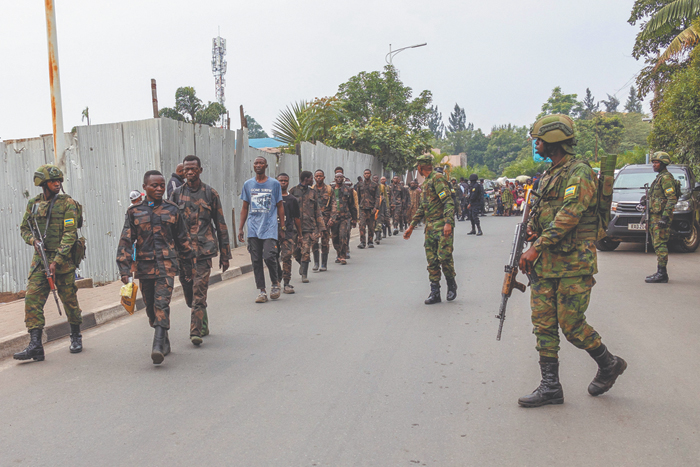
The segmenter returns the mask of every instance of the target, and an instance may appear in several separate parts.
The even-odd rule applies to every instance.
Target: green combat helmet
[[[416,166],[421,165],[432,165],[433,163],[433,157],[429,155],[422,155],[416,158]]]
[[[658,161],[668,166],[671,162],[670,157],[666,152],[658,151],[653,154],[651,158],[651,161]]]
[[[530,131],[532,138],[538,138],[547,143],[561,143],[563,150],[569,154],[574,154],[573,148],[576,144],[575,137],[574,122],[569,116],[561,114],[554,114],[539,119],[533,126]]]
[[[63,173],[57,166],[50,164],[46,164],[41,166],[35,171],[34,176],[34,182],[35,186],[40,186],[44,183],[51,180],[60,180],[62,183],[64,180]]]

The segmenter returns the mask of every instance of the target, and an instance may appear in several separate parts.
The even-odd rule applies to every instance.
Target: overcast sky
[[[77,0],[55,0],[65,131],[81,123],[81,111],[88,105],[93,124],[152,118],[150,78],[157,80],[160,107],[173,106],[176,87],[193,85],[203,102],[216,100],[211,68],[211,46],[218,29],[227,42],[226,104],[232,115],[232,127],[239,127],[238,108],[239,104],[269,132],[279,111],[292,101],[334,95],[339,84],[362,71],[381,70],[390,44],[395,48],[426,42],[427,46],[402,52],[393,59],[403,81],[417,93],[428,88],[446,120],[455,103],[466,108],[467,119],[488,134],[494,124],[530,125],[555,85],[582,98],[588,86],[598,101],[615,92],[624,106],[632,79],[644,65],[630,56],[637,29],[626,22],[634,1],[506,0],[473,1],[431,0],[355,0],[351,1],[307,0],[294,1],[260,0],[243,2],[160,0],[121,0],[117,2]],[[44,2],[0,0],[0,11],[0,139],[16,139],[52,133]]]

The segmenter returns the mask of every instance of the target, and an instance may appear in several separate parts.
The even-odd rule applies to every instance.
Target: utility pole
[[[159,114],[158,103],[157,94],[156,81],[155,79],[151,79],[152,100],[153,110],[153,118],[159,118]]]
[[[65,145],[62,112],[62,105],[60,81],[58,53],[57,33],[54,0],[45,0],[45,8],[47,28],[47,33],[49,60],[49,74],[51,93],[51,101],[54,154],[54,163],[63,170],[65,167],[65,161],[64,157]]]

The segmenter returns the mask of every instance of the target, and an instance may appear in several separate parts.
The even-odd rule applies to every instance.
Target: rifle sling
[[[48,231],[49,224],[51,219],[52,209],[58,195],[54,195],[54,196],[51,201],[47,212],[47,218],[46,222],[45,231],[43,235],[42,236],[42,241],[44,240]],[[38,233],[41,235],[41,232]]]

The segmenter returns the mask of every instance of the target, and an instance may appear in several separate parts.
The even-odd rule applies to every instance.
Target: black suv
[[[607,229],[607,237],[596,243],[597,248],[602,251],[611,251],[616,249],[621,242],[628,242],[645,243],[646,232],[642,223],[643,209],[639,204],[642,197],[645,193],[644,186],[647,182],[650,186],[656,176],[651,163],[641,165],[628,165],[622,168],[615,178],[611,211],[611,220]],[[685,165],[670,165],[666,167],[676,180],[680,181],[682,193],[675,207],[671,228],[671,241],[681,252],[694,252],[700,245],[700,184],[696,185],[694,175],[691,169]]]

